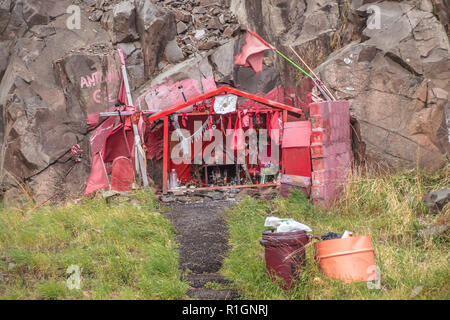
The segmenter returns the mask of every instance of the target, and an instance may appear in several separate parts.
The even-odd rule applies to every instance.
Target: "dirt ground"
[[[227,299],[236,299],[238,296],[236,292],[228,288],[229,284],[219,273],[224,257],[228,248],[227,242],[228,236],[228,232],[223,214],[226,209],[235,203],[235,201],[227,200],[211,200],[197,203],[175,204],[171,204],[171,212],[165,213],[168,218],[176,228],[180,245],[180,269],[182,270],[184,279],[191,283],[191,288],[188,292],[188,297],[200,299],[212,299],[216,300]]]

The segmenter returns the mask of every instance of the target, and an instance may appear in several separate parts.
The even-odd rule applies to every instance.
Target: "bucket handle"
[[[365,248],[363,249],[351,250],[339,252],[317,257],[318,259],[322,259],[332,257],[344,255],[358,253],[363,252],[374,251],[374,249],[372,248]]]

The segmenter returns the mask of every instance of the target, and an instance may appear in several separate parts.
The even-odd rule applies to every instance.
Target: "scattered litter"
[[[312,280],[317,284],[322,284],[322,282],[323,282],[321,278],[317,277],[316,277]]]
[[[321,240],[329,240],[343,238],[348,238],[353,236],[353,232],[346,230],[345,230],[343,234],[338,234],[333,232],[329,232],[321,236]]]
[[[342,237],[342,234],[332,233],[334,232],[329,232],[321,236],[321,240],[328,240],[337,239]]]
[[[349,91],[355,91],[355,88],[351,87],[346,87],[346,90]]]
[[[169,185],[171,189],[174,189],[178,188],[178,179],[177,174],[175,169],[172,169],[169,179]]]
[[[348,65],[352,63],[352,60],[349,58],[344,58],[344,62]]]
[[[345,231],[341,238],[348,238],[353,236],[353,232],[346,230]]]
[[[271,216],[273,217],[268,217],[266,218],[264,226],[267,227],[271,227],[276,229],[276,232],[290,232],[301,231],[312,232],[312,230],[308,226],[303,224],[296,221],[291,218],[279,218],[275,217]]]
[[[71,151],[72,156],[75,162],[81,162],[81,159],[83,151],[79,145],[80,144],[74,144],[76,145],[72,146]]]
[[[423,289],[423,286],[418,286],[414,288],[411,293],[410,298],[413,298],[420,294]]]

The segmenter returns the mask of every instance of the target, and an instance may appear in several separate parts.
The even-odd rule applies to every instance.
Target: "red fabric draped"
[[[262,63],[265,50],[272,49],[257,37],[250,32],[247,32],[245,42],[241,52],[235,56],[234,64],[239,66],[250,67],[256,72],[260,72],[263,68]]]

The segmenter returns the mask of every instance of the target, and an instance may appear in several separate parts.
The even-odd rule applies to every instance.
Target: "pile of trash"
[[[265,227],[273,228],[276,232],[290,232],[301,231],[312,232],[311,228],[290,218],[279,218],[271,216],[266,218],[264,226]]]
[[[291,218],[280,218],[272,216],[266,218],[264,226],[270,229],[263,231],[261,243],[265,250],[266,269],[273,282],[283,278],[281,285],[283,289],[288,290],[294,286],[296,278],[306,260],[306,247],[312,244],[313,239],[318,240],[314,244],[315,259],[326,276],[330,278],[338,279],[347,283],[359,281],[368,281],[378,280],[379,276],[376,272],[378,269],[375,264],[374,253],[370,236],[354,236],[353,232],[346,230],[341,234],[330,232],[323,234],[320,238],[306,233],[313,231],[310,227]]]

